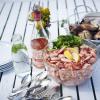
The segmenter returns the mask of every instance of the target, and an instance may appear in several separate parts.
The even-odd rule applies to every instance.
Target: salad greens
[[[27,50],[26,46],[23,44],[14,44],[12,47],[12,51],[13,53],[17,53],[20,49],[24,49]]]
[[[82,45],[83,41],[84,40],[79,37],[72,35],[65,35],[67,36],[63,35],[59,35],[61,36],[58,36],[57,40],[53,42],[53,49],[59,49],[63,47],[76,47],[74,46],[80,47],[78,46]]]

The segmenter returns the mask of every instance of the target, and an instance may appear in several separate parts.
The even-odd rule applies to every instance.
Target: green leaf
[[[53,42],[53,48],[55,49],[59,49],[63,47],[69,47],[80,46],[83,42],[83,40],[79,37],[73,35],[69,35],[63,36],[65,35],[60,35],[57,39],[57,40]]]
[[[26,46],[23,44],[14,44],[12,47],[12,51],[13,53],[17,53],[20,49],[24,49],[27,50]]]

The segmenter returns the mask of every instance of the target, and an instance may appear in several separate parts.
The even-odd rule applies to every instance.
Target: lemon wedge
[[[79,51],[78,47],[73,47],[75,48],[70,48],[71,52],[79,53]]]
[[[73,57],[71,53],[67,50],[64,51],[64,56],[68,58],[69,60],[73,60]]]
[[[78,53],[73,52],[72,54],[73,58],[75,61],[76,62],[78,62],[80,59],[80,57]]]

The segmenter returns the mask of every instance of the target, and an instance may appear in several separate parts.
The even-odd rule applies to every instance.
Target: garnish
[[[75,48],[67,48],[64,52],[64,56],[68,59],[73,61],[78,62],[80,59],[79,53],[77,49]],[[68,50],[67,51],[67,49],[68,49]]]
[[[13,53],[17,53],[20,49],[24,49],[27,50],[26,46],[22,44],[14,44],[12,47],[12,51]]]
[[[79,53],[72,52],[74,53],[72,53],[73,59],[76,61],[74,62],[78,62],[80,59]]]
[[[73,60],[73,57],[71,53],[67,50],[64,51],[64,56],[70,60]]]
[[[53,42],[53,49],[59,49],[63,47],[76,47],[74,46],[79,47],[81,44],[82,46],[83,40],[81,38],[73,35],[65,35],[67,36],[63,35],[59,35],[61,36],[58,36],[57,40]]]
[[[48,8],[40,7],[39,9],[41,14],[41,18],[42,24],[44,29],[47,29],[48,26],[49,28],[50,24],[50,10]],[[29,20],[30,21],[34,21],[34,9],[29,15],[28,21]],[[37,29],[40,30],[39,25],[37,25]]]

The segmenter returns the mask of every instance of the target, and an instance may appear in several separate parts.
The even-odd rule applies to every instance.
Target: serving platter
[[[80,36],[80,35],[85,38],[82,39],[87,39],[94,43],[94,44],[99,45],[100,43],[100,12],[90,12],[92,13],[88,13],[84,15],[81,19],[83,20],[79,21],[78,21],[73,24],[70,23],[69,25],[69,29],[72,24],[74,27],[73,29],[76,31],[71,32],[74,34]],[[85,34],[84,32],[85,30]]]
[[[100,12],[93,12],[86,14],[84,18],[94,19],[98,20],[96,19],[100,19]]]
[[[100,30],[100,12],[92,12],[94,13],[89,13],[85,15],[84,19],[88,19],[92,22],[91,23],[97,24],[99,27]],[[90,41],[96,44],[96,45],[100,44],[100,40],[92,40]]]

